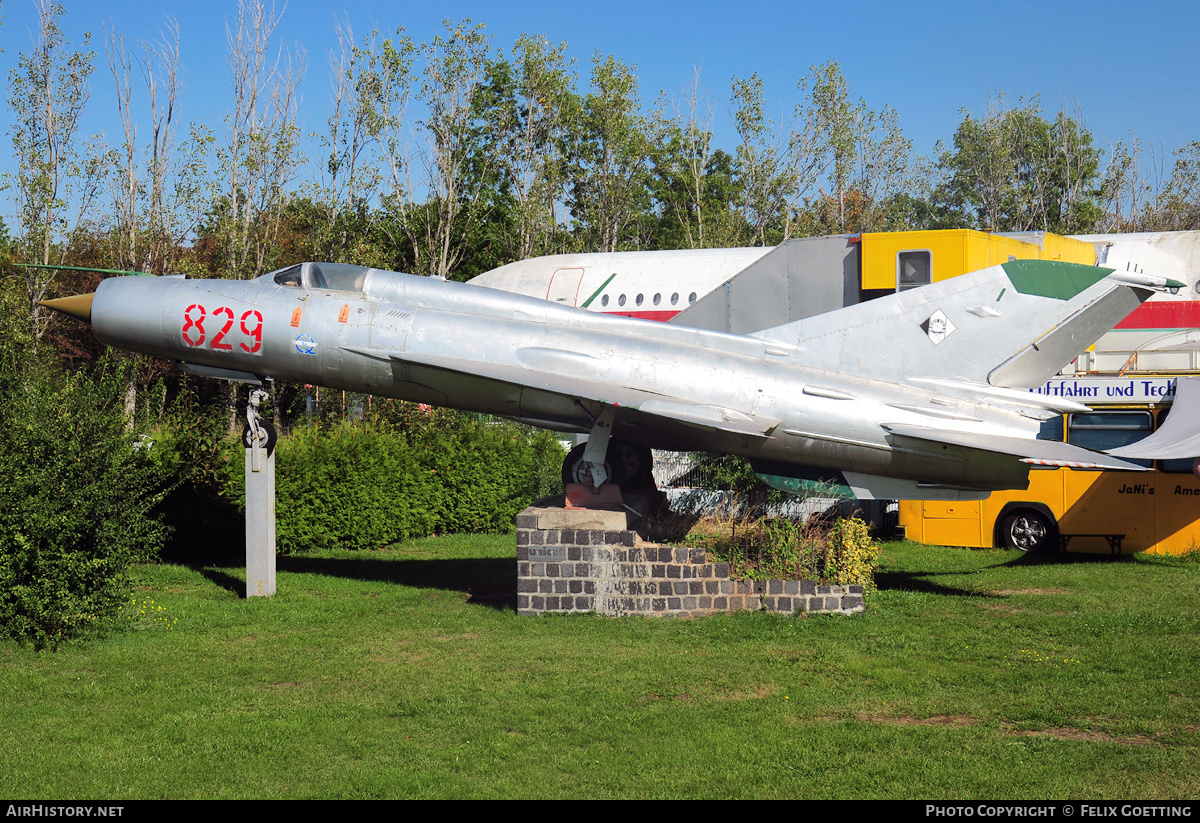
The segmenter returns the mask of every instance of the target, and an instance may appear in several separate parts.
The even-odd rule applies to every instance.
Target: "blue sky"
[[[1053,113],[1066,95],[1078,101],[1085,122],[1102,148],[1135,133],[1147,148],[1166,156],[1200,135],[1200,43],[1200,4],[1181,2],[1007,2],[1002,4],[907,2],[845,4],[743,0],[672,2],[617,0],[590,2],[528,0],[524,2],[291,0],[282,9],[277,43],[307,53],[308,72],[302,88],[301,125],[306,132],[321,128],[330,107],[328,53],[335,45],[334,22],[347,19],[359,37],[376,27],[390,34],[400,25],[418,42],[442,32],[441,20],[469,18],[485,24],[496,46],[507,50],[521,33],[543,34],[553,41],[566,41],[584,81],[595,50],[637,66],[643,101],[649,106],[662,90],[675,93],[691,82],[694,65],[714,98],[716,144],[730,151],[737,144],[728,112],[729,78],[757,73],[763,78],[770,112],[788,114],[800,99],[795,83],[815,64],[838,60],[854,97],[877,109],[890,104],[919,154],[928,155],[939,138],[949,143],[964,110],[983,113],[991,96],[1003,91],[1012,102],[1040,94],[1044,113]],[[104,64],[102,25],[122,32],[128,40],[154,36],[166,16],[177,18],[182,34],[186,88],[181,100],[182,120],[219,126],[230,99],[225,25],[237,13],[235,0],[124,0],[120,2],[65,0],[65,32],[74,45],[90,30],[98,58],[85,130],[104,133],[113,144],[119,139],[112,81]],[[34,0],[0,0],[0,66],[6,74],[31,45],[36,18]],[[11,167],[7,138],[0,150],[0,169]],[[0,129],[7,133],[12,114],[0,110]],[[11,214],[8,195],[2,195],[1,214]]]

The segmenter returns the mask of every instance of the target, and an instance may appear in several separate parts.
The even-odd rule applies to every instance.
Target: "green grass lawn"
[[[152,566],[138,569],[136,629],[45,652],[1,646],[0,797],[29,798],[573,797],[1196,798],[1200,796],[1200,562],[1148,557],[1037,562],[1016,553],[886,543],[878,593],[857,617],[732,615],[685,621],[577,616],[532,618],[515,615],[515,545],[511,535],[426,539],[379,552],[280,558],[277,597],[245,601],[243,569]]]

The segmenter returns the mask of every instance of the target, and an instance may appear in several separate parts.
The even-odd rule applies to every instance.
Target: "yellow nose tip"
[[[92,305],[95,293],[76,295],[45,301],[39,301],[38,305],[47,307],[90,324]]]

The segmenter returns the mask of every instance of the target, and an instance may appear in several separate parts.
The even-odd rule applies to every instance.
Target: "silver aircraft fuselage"
[[[870,478],[874,497],[912,497],[918,488],[958,490],[982,497],[988,490],[1026,487],[1028,465],[1010,443],[1033,441],[1042,418],[1065,407],[1015,390],[981,385],[965,366],[945,379],[912,379],[912,374],[853,373],[869,352],[856,352],[839,334],[836,317],[812,332],[737,335],[594,313],[474,285],[349,266],[308,263],[248,281],[204,280],[175,277],[120,277],[103,280],[92,299],[90,320],[101,343],[181,362],[196,374],[252,382],[286,380],[494,414],[557,430],[588,432],[604,412],[612,421],[612,436],[648,447],[730,453],[779,464],[852,473]],[[890,349],[926,347],[937,356],[949,350],[938,337],[977,322],[955,308],[954,299],[987,322],[1001,311],[968,307],[977,298],[947,293],[943,304],[952,323],[911,320],[929,315],[916,296],[899,296],[894,308],[857,310],[886,367]],[[992,290],[994,274],[976,287],[1001,308],[1028,298],[1010,285]]]

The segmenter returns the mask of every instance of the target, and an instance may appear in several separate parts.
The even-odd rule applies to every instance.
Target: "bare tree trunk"
[[[121,172],[114,180],[114,211],[116,216],[118,241],[114,260],[118,268],[135,269],[140,266],[138,243],[138,202],[137,129],[131,109],[133,94],[132,84],[133,75],[130,56],[126,48],[123,36],[115,31],[105,31],[105,44],[109,68],[115,82],[117,106],[124,137]]]
[[[169,20],[164,39],[158,42],[144,44],[145,60],[143,70],[150,100],[152,137],[149,170],[150,186],[147,221],[148,239],[145,269],[152,273],[167,273],[177,243],[174,234],[173,220],[169,219],[164,206],[166,177],[170,169],[175,136],[174,110],[182,82],[179,49],[179,28],[175,20]]]
[[[264,272],[286,198],[286,190],[300,162],[295,106],[296,89],[303,74],[303,59],[294,66],[290,58],[282,69],[278,60],[272,62],[267,55],[280,17],[271,8],[269,12],[260,0],[239,0],[236,29],[227,32],[234,87],[234,108],[228,120],[228,138],[220,157],[226,173],[227,224],[224,229],[227,273],[241,277],[253,277]]]

